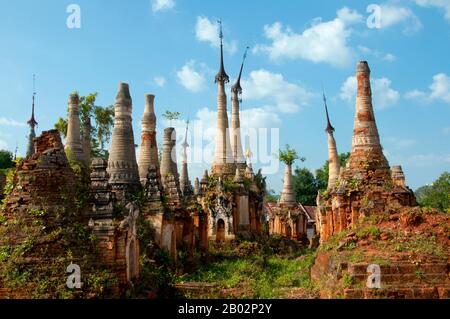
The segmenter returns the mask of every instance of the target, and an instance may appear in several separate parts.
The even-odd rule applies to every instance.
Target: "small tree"
[[[60,117],[57,122],[56,122],[54,126],[60,133],[63,137],[64,138],[66,138],[67,135],[68,123],[66,119]]]
[[[285,149],[286,150],[281,150],[280,148],[279,152],[278,157],[280,161],[285,163],[286,165],[291,166],[296,160],[305,161],[305,158],[303,157],[299,157],[298,153],[293,149],[292,150],[288,144],[286,144]]]
[[[109,141],[112,133],[112,127],[114,123],[114,107],[112,106],[106,107],[102,107],[96,106],[94,111],[96,126],[97,140],[100,146],[100,150],[104,150],[104,144]]]
[[[92,93],[88,95],[79,97],[79,104],[80,122],[81,130],[84,130],[86,126],[89,126],[91,141],[90,140],[91,148],[91,157],[100,157],[107,158],[109,153],[104,148],[111,138],[112,131],[112,127],[114,123],[114,107],[110,106],[104,107],[95,105],[95,102],[98,95],[97,93]],[[58,121],[54,126],[61,134],[65,139],[67,135],[67,129],[68,123],[67,118],[59,118]],[[75,91],[72,95],[79,95]],[[95,122],[95,125],[90,124]]]
[[[162,116],[167,120],[169,120],[170,126],[171,128],[172,126],[172,122],[173,120],[177,120],[181,114],[178,112],[173,112],[166,110],[166,111]]]

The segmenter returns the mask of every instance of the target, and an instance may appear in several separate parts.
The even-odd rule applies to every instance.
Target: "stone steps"
[[[347,299],[375,299],[379,298],[400,299],[446,299],[450,298],[450,285],[433,287],[423,285],[423,286],[418,285],[414,287],[402,287],[398,286],[386,288],[378,289],[367,289],[369,288],[362,289],[352,288],[348,289],[344,289],[344,297]]]
[[[450,285],[450,279],[448,275],[449,271],[449,264],[441,262],[439,263],[429,263],[418,265],[407,263],[391,263],[388,265],[380,265],[381,274],[381,283],[382,287],[388,285],[404,285],[408,286],[416,284],[433,284]],[[368,263],[360,263],[356,264],[349,264],[347,268],[348,273],[352,279],[353,283],[365,283],[368,276],[367,271]]]

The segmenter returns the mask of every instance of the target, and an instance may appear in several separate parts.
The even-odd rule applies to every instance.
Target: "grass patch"
[[[310,270],[315,258],[315,253],[309,250],[304,249],[301,257],[295,258],[288,256],[271,255],[264,258],[258,255],[250,255],[237,258],[233,258],[228,254],[221,259],[201,265],[199,269],[193,273],[180,276],[176,278],[176,282],[196,282],[213,283],[222,289],[241,289],[245,290],[245,296],[249,298],[282,298],[284,294],[280,291],[287,288],[298,288],[311,289],[310,275]],[[214,257],[218,257],[217,250]]]

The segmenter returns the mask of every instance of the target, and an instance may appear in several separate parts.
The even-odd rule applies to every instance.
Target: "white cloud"
[[[385,60],[391,62],[395,61],[397,58],[396,56],[390,53],[388,53],[384,55],[383,60]]]
[[[385,77],[381,77],[383,78],[371,79],[372,87],[373,104],[376,109],[382,109],[396,104],[400,98],[399,92],[391,88],[391,80]],[[347,78],[344,82],[341,87],[340,98],[348,102],[352,103],[355,101],[357,89],[357,81],[355,75]]]
[[[381,58],[386,61],[391,62],[395,61],[397,58],[396,56],[391,53],[386,53],[386,54],[380,51],[371,49],[365,46],[359,45],[358,48],[360,52],[366,55],[370,55],[375,57],[378,58],[382,57]]]
[[[0,150],[6,150],[8,147],[8,145],[6,141],[0,140]]]
[[[204,70],[198,70],[199,66],[193,59],[184,65],[177,73],[177,76],[180,84],[188,90],[192,92],[197,93],[201,91],[205,88],[205,79]]]
[[[405,94],[405,98],[410,99],[417,99],[422,100],[426,99],[427,96],[426,93],[416,89],[411,91],[410,91]]]
[[[404,162],[409,165],[419,167],[423,166],[423,167],[431,165],[436,165],[442,163],[450,163],[450,154],[445,155],[431,154],[419,154],[415,155],[409,156],[406,158],[404,158]]]
[[[22,122],[19,122],[15,120],[2,117],[0,117],[0,125],[11,126],[22,127],[26,126],[26,123]]]
[[[197,111],[194,117],[190,121],[188,140],[190,146],[188,159],[191,164],[189,170],[195,172],[194,176],[201,176],[205,168],[209,170],[214,157],[217,128],[217,111],[208,107],[203,107]],[[269,108],[259,107],[247,108],[241,112],[241,134],[243,147],[245,147],[245,138],[247,129],[269,128],[277,128],[282,123],[276,111]],[[171,122],[172,126],[175,127],[177,134],[177,143],[178,147],[177,154],[179,164],[181,161],[181,153],[180,146],[184,139],[184,135],[186,124],[184,120],[180,119]],[[163,125],[167,127],[170,124],[168,120],[162,119]],[[231,126],[231,114],[228,114],[229,122]],[[252,148],[255,152],[258,145],[253,145]]]
[[[440,73],[433,76],[433,83],[429,87],[429,92],[426,92],[415,89],[406,93],[405,97],[409,99],[417,99],[423,102],[429,103],[435,101],[442,101],[446,103],[450,103],[450,76],[443,73]]]
[[[404,34],[410,35],[418,31],[422,28],[422,24],[418,18],[413,12],[412,10],[406,7],[403,7],[387,4],[380,5],[381,11],[381,28],[387,28],[392,27],[398,25],[402,25]]]
[[[154,79],[153,79],[156,85],[160,87],[164,87],[166,83],[166,79],[165,78],[161,76],[156,76],[158,77],[154,77]]]
[[[447,103],[450,103],[450,77],[443,73],[438,73],[440,74],[436,74],[433,78],[433,82],[430,87],[431,93],[430,98],[433,100],[441,100]]]
[[[197,40],[201,42],[206,42],[210,44],[213,48],[218,48],[220,43],[218,35],[219,35],[219,27],[217,23],[203,16],[198,16],[195,29],[196,35]],[[237,51],[237,41],[233,40],[229,42],[226,39],[224,42],[224,48],[228,53],[233,54]]]
[[[274,104],[277,109],[283,113],[293,113],[299,110],[300,106],[307,105],[313,96],[313,94],[298,84],[291,83],[285,80],[282,74],[275,73],[263,69],[252,71],[248,79],[242,79],[243,95],[244,100],[263,100]]]
[[[260,44],[254,48],[253,53],[262,52],[267,53],[272,60],[278,60],[285,58],[294,60],[299,59],[303,59],[317,63],[322,62],[328,63],[334,66],[346,66],[350,64],[353,59],[354,51],[348,46],[348,40],[352,32],[348,25],[361,22],[364,18],[356,11],[345,7],[337,11],[337,17],[333,20],[324,22],[319,18],[314,20],[311,26],[301,33],[297,33],[289,27],[283,29],[283,25],[279,22],[264,27],[265,37],[271,41],[271,45]]]
[[[349,76],[344,82],[341,87],[340,92],[340,98],[345,101],[352,103],[354,100],[356,95],[357,85],[357,81],[355,76]]]
[[[434,7],[442,9],[445,11],[445,19],[449,21],[450,23],[450,1],[448,0],[415,0],[416,4],[422,7]]]
[[[176,4],[174,0],[153,0],[152,5],[152,11],[155,12],[163,11],[167,11],[174,8]]]
[[[417,144],[417,141],[413,139],[404,139],[400,138],[388,137],[389,138],[385,138],[385,141],[389,143],[395,147],[397,149],[403,149],[408,148]]]

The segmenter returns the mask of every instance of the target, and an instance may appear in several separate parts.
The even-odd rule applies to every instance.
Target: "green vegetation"
[[[97,157],[108,158],[108,151],[104,149],[111,137],[114,118],[114,106],[110,106],[104,107],[95,105],[95,103],[98,93],[92,93],[88,95],[79,97],[80,123],[83,135],[87,133],[83,131],[88,127],[90,131],[91,139],[91,157]],[[67,134],[67,128],[68,124],[66,118],[59,118],[54,126],[61,134],[65,138]],[[71,94],[77,94],[76,92]]]
[[[418,201],[421,206],[424,207],[436,208],[444,212],[450,213],[450,172],[444,172],[433,184],[421,187],[417,189],[415,193]]]
[[[371,239],[379,239],[381,232],[379,228],[374,225],[370,225],[360,229],[356,232],[356,237],[357,235],[358,239],[365,239],[371,237]]]
[[[328,186],[329,168],[329,161],[327,160],[322,167],[316,170],[315,175],[316,180],[316,184],[319,190],[326,190]],[[339,154],[340,166],[341,167],[345,167],[349,157],[350,157],[350,153],[348,151],[347,153],[343,153]]]
[[[293,177],[293,185],[294,191],[296,198],[296,200],[304,205],[315,206],[316,204],[316,199],[318,191],[318,186],[314,176],[309,169],[305,168],[299,168],[297,167],[294,172]]]
[[[288,144],[286,144],[285,149],[286,150],[281,150],[280,148],[278,156],[279,160],[287,165],[291,166],[296,160],[305,161],[305,158],[301,157],[300,158],[298,154],[293,148],[292,150]]]
[[[169,126],[172,127],[172,121],[175,120],[179,119],[179,116],[182,115],[178,112],[173,112],[166,110],[166,111],[162,116],[171,123],[170,124]]]
[[[275,242],[281,243],[282,239],[272,238],[268,244],[244,241],[235,247],[213,246],[207,258],[211,262],[203,263],[195,272],[177,277],[176,282],[187,282],[210,283],[218,285],[218,291],[210,295],[211,298],[224,297],[232,297],[238,295],[243,298],[284,298],[291,290],[301,289],[306,296],[314,293],[309,274],[310,270],[315,258],[315,253],[310,250],[298,247],[293,249],[292,253],[286,253],[276,252],[278,246]]]
[[[13,162],[13,155],[10,151],[4,150],[0,150],[0,169],[2,170],[12,168],[14,163]]]

